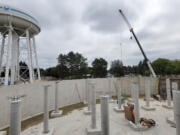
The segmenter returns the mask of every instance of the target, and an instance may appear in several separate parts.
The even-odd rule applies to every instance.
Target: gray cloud
[[[95,57],[104,57],[109,63],[115,59],[122,58],[125,65],[137,64],[139,60],[143,59],[140,51],[134,40],[128,39],[131,35],[126,25],[118,12],[118,9],[122,9],[132,25],[149,59],[152,61],[159,57],[164,57],[172,59],[176,59],[180,58],[180,54],[178,52],[180,49],[179,31],[180,27],[179,25],[180,21],[179,16],[180,12],[178,11],[180,4],[179,0],[174,0],[170,1],[166,0],[154,0],[150,1],[134,0],[123,0],[119,1],[115,0],[108,1],[100,0],[79,0],[73,1],[55,0],[51,1],[47,0],[33,0],[29,1],[25,0],[14,0],[12,1],[2,0],[2,2],[25,10],[31,12],[33,16],[37,18],[41,26],[41,33],[36,36],[37,45],[39,61],[39,65],[44,68],[57,65],[57,57],[59,53],[68,53],[69,51],[73,51],[81,53],[88,58],[89,66]],[[121,50],[120,43],[122,43],[122,48],[123,52],[121,55]]]

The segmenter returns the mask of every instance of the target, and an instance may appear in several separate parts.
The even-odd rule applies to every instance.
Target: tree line
[[[103,58],[95,58],[91,64],[91,66],[88,66],[87,59],[82,54],[71,51],[72,52],[70,52],[66,54],[59,54],[58,59],[57,57],[58,63],[55,67],[51,67],[41,71],[42,76],[50,76],[63,79],[73,79],[90,78],[88,77],[95,78],[103,78],[108,76],[121,77],[119,76],[130,75],[140,75],[149,76],[150,72],[147,66],[145,61],[141,61],[137,64],[139,65],[128,66],[124,66],[122,61],[118,59],[117,60],[113,60],[110,65],[110,67],[108,70],[108,62]],[[176,74],[180,74],[180,60],[171,60],[163,58],[159,58],[152,62],[153,69],[155,70],[155,71],[157,75]]]

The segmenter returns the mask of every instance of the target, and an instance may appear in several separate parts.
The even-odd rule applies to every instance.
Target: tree
[[[170,71],[172,67],[171,64],[170,60],[162,58],[159,58],[153,62],[152,65],[153,66],[156,73],[157,74],[163,74],[161,75],[169,74],[172,72]]]
[[[75,53],[71,51],[67,55],[61,54],[58,56],[58,63],[59,73],[61,78],[64,78],[69,76],[71,79],[82,78],[84,76],[86,76],[87,72],[87,59],[82,56],[83,55],[79,53]]]
[[[101,78],[106,77],[107,73],[107,61],[105,59],[101,58],[96,58],[92,63],[92,73],[93,77],[97,77],[95,78],[100,77]]]
[[[115,60],[111,62],[111,66],[109,71],[111,71],[109,72],[115,76],[115,77],[119,77],[124,75],[124,70],[122,61],[118,60]]]

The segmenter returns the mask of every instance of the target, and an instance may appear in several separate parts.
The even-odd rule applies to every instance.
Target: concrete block
[[[60,110],[58,111],[52,111],[50,117],[53,118],[60,117],[62,115],[62,111]]]
[[[90,115],[91,113],[90,109],[89,111],[88,108],[85,108],[84,111],[85,116],[86,115]]]
[[[129,124],[132,129],[136,131],[145,131],[149,129],[147,126],[143,126],[139,124],[134,124],[134,123],[130,121]]]
[[[112,99],[111,99],[110,98],[109,103],[115,103],[117,101]]]
[[[169,106],[165,104],[164,104],[161,106],[167,109],[173,109],[173,106]]]
[[[93,129],[91,128],[87,128],[86,130],[86,134],[89,135],[101,135],[101,130],[98,128]]]
[[[151,107],[149,105],[149,107],[145,105],[140,107],[143,108],[141,109],[148,111],[155,111],[156,109],[157,108]]]
[[[122,108],[114,107],[114,111],[119,112],[124,112],[124,108]]]
[[[0,131],[0,135],[7,135],[7,132],[5,131]]]

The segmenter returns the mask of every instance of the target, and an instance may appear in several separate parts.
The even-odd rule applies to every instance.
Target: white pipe
[[[36,46],[35,37],[34,36],[32,37],[33,41],[33,45],[35,57],[35,59],[37,70],[38,76],[38,80],[41,80],[40,71],[38,63],[37,52]]]
[[[6,64],[5,78],[5,85],[8,85],[9,77],[9,67],[10,63],[11,53],[12,39],[12,31],[13,30],[9,29],[8,38],[7,51]]]
[[[4,52],[5,39],[5,35],[2,35],[2,41],[1,48],[0,61],[0,74],[3,70],[2,64]]]
[[[26,30],[26,39],[28,54],[28,62],[29,74],[31,84],[33,81],[32,66],[31,59],[30,44],[30,39],[29,32],[30,31]]]

